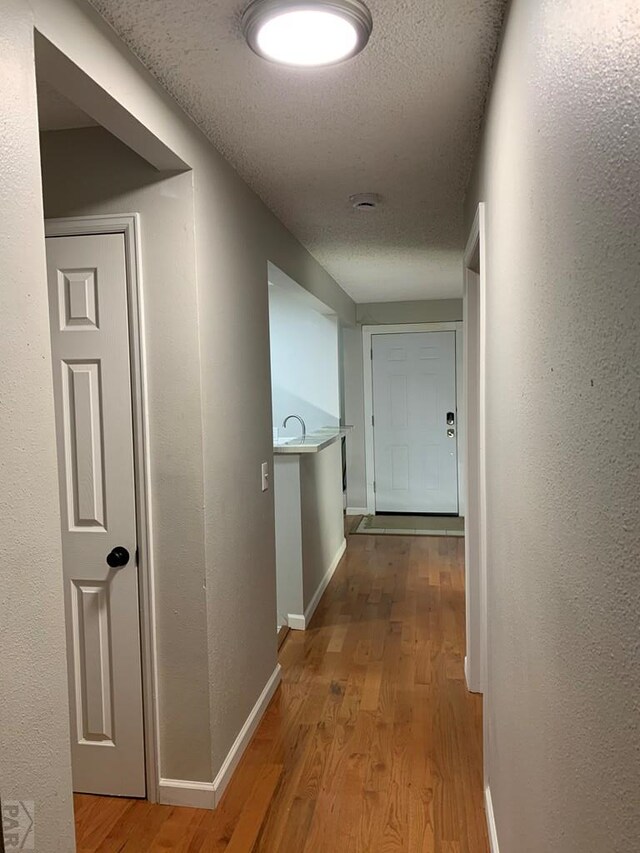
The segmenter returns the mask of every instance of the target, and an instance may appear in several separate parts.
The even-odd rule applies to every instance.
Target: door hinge
[[[372,362],[373,360],[373,351],[371,347],[370,352],[370,358]]]
[[[375,424],[374,423],[375,419],[373,414],[371,418],[371,422],[372,428]]]
[[[373,485],[373,492],[376,493],[376,483],[374,480]]]
[[[139,549],[140,548],[136,547],[135,554],[135,563],[136,567],[139,567]]]

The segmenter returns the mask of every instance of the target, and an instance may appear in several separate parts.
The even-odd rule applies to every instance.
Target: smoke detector
[[[377,208],[380,204],[382,200],[378,194],[372,193],[359,193],[357,194],[351,195],[349,199],[354,209],[362,211],[371,211]]]

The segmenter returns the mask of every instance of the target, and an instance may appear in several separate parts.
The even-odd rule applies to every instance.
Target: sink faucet
[[[302,438],[304,442],[306,435],[306,426],[303,418],[295,414],[291,414],[286,417],[283,422],[283,428],[286,428],[287,424],[290,419],[296,419],[300,422],[302,429]]]

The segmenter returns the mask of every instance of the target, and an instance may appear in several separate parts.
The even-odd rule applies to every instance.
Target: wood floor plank
[[[152,812],[153,806],[148,802],[141,800],[134,800],[114,825],[103,841],[96,849],[95,853],[131,853],[142,845],[148,845],[152,839],[157,833],[165,820],[169,809],[160,811],[155,816]]]
[[[282,765],[266,765],[259,770],[258,777],[253,787],[246,807],[241,814],[227,847],[227,853],[250,853],[253,849],[262,827],[264,819],[282,775]]]
[[[186,853],[202,819],[202,810],[191,808],[172,807],[169,815],[162,823],[152,841],[146,849],[150,853],[165,853],[165,851],[172,851],[172,853]]]
[[[216,812],[154,805],[141,801],[75,796],[78,853],[447,853],[488,853],[482,789],[482,698],[466,691],[463,669],[465,633],[464,574],[464,538],[358,535],[349,537],[347,551],[306,632],[290,631],[279,653],[284,677]]]
[[[84,800],[86,805],[82,810],[76,824],[77,846],[77,853],[95,853],[113,828],[124,816],[132,801],[124,798],[90,797],[86,795],[80,795],[80,801]],[[78,802],[79,797],[77,795],[74,801]]]

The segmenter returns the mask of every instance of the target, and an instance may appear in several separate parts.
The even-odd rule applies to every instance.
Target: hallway
[[[291,632],[279,653],[284,679],[218,808],[215,812],[150,804],[143,801],[79,796],[75,798],[78,853],[213,853],[220,850],[229,853],[384,853],[484,853],[488,851],[482,793],[481,698],[467,693],[463,672],[464,636],[464,540],[452,538],[350,535],[345,556],[323,598],[308,632]]]

